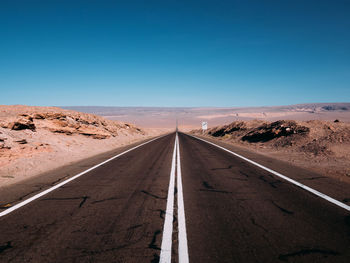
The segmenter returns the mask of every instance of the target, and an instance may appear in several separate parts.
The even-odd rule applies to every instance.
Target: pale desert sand
[[[200,128],[202,121],[208,121],[210,129],[206,136],[212,136],[214,131],[222,129],[226,130],[223,136],[214,136],[219,139],[269,155],[318,172],[330,176],[336,177],[341,180],[348,180],[350,176],[349,148],[350,132],[350,103],[324,103],[320,104],[306,104],[274,107],[236,108],[176,108],[102,107],[70,107],[86,113],[52,107],[33,107],[17,105],[13,106],[0,106],[0,186],[12,184],[61,166],[65,165],[141,140],[175,130],[177,119],[181,131],[188,131]],[[243,136],[263,126],[279,119],[291,119],[297,121],[296,125],[306,127],[310,130],[304,134],[294,134],[286,136],[282,136],[265,141],[252,142],[242,140]],[[124,122],[136,123],[139,128]],[[241,125],[235,131],[229,128]],[[282,129],[275,126],[274,132]],[[340,122],[334,123],[337,118]]]
[[[337,119],[344,122],[350,122],[350,103],[310,103],[308,104],[303,104],[283,106],[257,107],[232,107],[228,108],[208,107],[191,108],[191,107],[164,108],[150,107],[98,107],[94,106],[76,107],[66,107],[66,108],[99,115],[112,120],[118,120],[133,123],[139,127],[160,128],[165,128],[174,129],[176,124],[177,119],[179,127],[182,131],[188,131],[200,128],[202,121],[208,121],[208,127],[213,127],[220,125],[228,124],[234,121],[241,120],[247,121],[257,119],[267,121],[274,121],[282,119],[289,119],[301,121],[314,120],[318,120],[333,121]]]
[[[141,129],[133,125],[117,121],[107,120],[100,116],[61,109],[53,107],[34,107],[18,105],[12,106],[0,106],[0,187],[16,183],[56,168],[129,144],[165,133],[167,130],[155,129]]]
[[[207,130],[203,135],[213,138],[224,141],[239,147],[243,147],[274,158],[288,162],[300,167],[314,171],[324,176],[332,177],[342,181],[350,182],[350,122],[313,120],[309,121],[296,121],[282,120],[274,122],[259,120],[253,120],[251,121],[236,121],[226,125],[217,126]],[[193,130],[192,134],[203,134],[202,130]]]

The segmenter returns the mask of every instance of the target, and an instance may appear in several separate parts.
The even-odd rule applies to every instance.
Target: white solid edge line
[[[163,230],[162,241],[161,245],[160,258],[159,262],[164,263],[171,263],[172,245],[173,220],[174,200],[175,175],[176,161],[176,138],[175,138],[173,155],[172,158],[172,163],[171,168],[169,185],[167,199],[167,204],[164,225]]]
[[[0,212],[0,217],[4,216],[12,212],[41,197],[68,183],[85,174],[108,162],[121,156],[127,153],[153,141],[161,138],[167,135],[168,134],[161,136],[150,140],[134,147],[123,152],[104,161],[80,173],[56,185],[33,196],[11,207],[4,211]]]
[[[177,148],[177,187],[178,191],[177,193],[178,197],[177,201],[178,205],[178,238],[179,242],[178,247],[178,253],[179,263],[188,263],[189,261],[188,249],[187,240],[186,226],[185,217],[184,205],[183,194],[181,170],[180,151],[178,134],[176,134]]]
[[[332,203],[348,211],[350,211],[350,206],[347,205],[331,197],[316,190],[305,185],[286,176],[277,172],[258,163],[240,155],[225,148],[208,141],[192,135],[188,135],[190,136],[197,139],[205,142],[209,144],[213,145],[242,159],[256,166],[273,174],[307,191],[312,193],[317,196],[322,198],[327,201]]]

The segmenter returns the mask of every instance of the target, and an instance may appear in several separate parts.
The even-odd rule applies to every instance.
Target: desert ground
[[[266,107],[198,108],[148,108],[136,107],[132,108],[114,107],[67,107],[75,110],[97,114],[109,119],[129,120],[139,126],[157,128],[161,127],[174,128],[178,119],[179,130],[202,135],[201,124],[205,120],[208,124],[209,130],[203,135],[220,140],[285,161],[301,167],[315,171],[323,176],[335,177],[340,180],[350,180],[350,103],[310,103],[293,105]],[[257,134],[262,133],[262,138],[256,140],[248,139],[248,133]],[[271,134],[271,138],[263,138],[267,134]]]
[[[348,180],[350,176],[350,103],[322,103],[272,107],[238,108],[171,108],[117,107],[39,107],[18,105],[8,106],[0,106],[0,186],[10,185],[59,167],[126,145],[175,130],[177,120],[180,131],[202,134],[200,129],[202,121],[207,121],[209,129],[204,135],[227,142],[313,170],[323,175],[335,177],[341,180]]]
[[[213,127],[204,132],[199,129],[191,131],[192,134],[216,139],[266,155],[288,162],[300,167],[312,170],[318,173],[322,176],[327,176],[335,178],[341,181],[345,181],[350,182],[350,123],[337,120],[333,121],[315,120],[305,121],[281,120],[273,122],[261,120],[243,121],[236,121],[229,124]]]
[[[118,121],[108,120],[99,116],[52,107],[33,107],[27,106],[16,105],[12,106],[0,106],[0,187],[10,185],[59,167],[65,165],[138,141],[152,137],[165,132],[164,130],[149,129],[149,128],[142,129],[130,124]]]
[[[301,121],[316,120],[334,121],[336,119],[345,122],[350,122],[350,103],[316,103],[311,104],[302,104],[285,106],[263,107],[243,107],[221,108],[206,107],[190,108],[181,107],[175,108],[139,107],[94,107],[90,106],[80,107],[64,107],[62,108],[99,115],[112,120],[116,120],[133,123],[139,127],[156,128],[163,128],[174,129],[177,119],[180,130],[189,131],[201,127],[201,121],[208,121],[208,127],[214,127],[220,125],[228,124],[234,121],[241,120],[246,121],[255,119],[269,121],[275,121],[284,119]]]

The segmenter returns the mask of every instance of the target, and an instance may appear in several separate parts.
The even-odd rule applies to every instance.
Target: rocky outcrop
[[[222,126],[215,127],[208,130],[206,134],[216,137],[229,137],[239,139],[244,142],[254,143],[261,142],[266,142],[282,137],[288,137],[292,135],[304,135],[309,133],[310,129],[307,127],[298,124],[294,121],[282,120],[270,123],[262,121],[258,121],[235,121],[230,124]]]
[[[245,135],[242,138],[243,141],[254,142],[265,142],[281,137],[286,137],[295,134],[305,134],[309,132],[309,128],[303,126],[297,125],[296,121],[287,121],[282,120],[271,123],[266,123],[250,131]]]
[[[211,129],[208,133],[208,134],[213,136],[216,137],[221,137],[226,135],[227,134],[232,134],[233,132],[242,131],[246,131],[247,129],[247,127],[245,123],[240,121],[239,122],[235,122],[231,123],[231,124],[216,128]]]
[[[24,130],[28,129],[34,131],[36,130],[36,126],[35,125],[31,119],[18,119],[18,120],[9,124],[8,127],[9,128],[12,130]]]
[[[94,156],[143,139],[149,138],[151,134],[132,125],[117,121],[109,120],[99,116],[51,107],[37,107],[17,105],[0,105],[0,187],[6,184],[12,184],[29,178],[59,167],[71,164],[76,161]]]
[[[303,122],[298,122],[291,120],[280,120],[275,122],[271,122],[252,120],[254,121],[237,121],[227,125],[215,127],[208,130],[205,134],[216,137],[246,146],[259,148],[276,150],[287,149],[306,154],[310,154],[314,156],[342,156],[342,158],[348,158],[349,154],[345,148],[350,142],[350,123],[340,122],[331,122],[314,120]],[[199,129],[191,132],[197,134],[203,134]]]
[[[123,123],[117,121],[107,120],[99,116],[83,113],[59,109],[49,108],[51,110],[39,112],[35,111],[17,115],[12,117],[11,121],[6,122],[0,121],[1,127],[17,131],[26,130],[36,131],[36,129],[45,129],[55,134],[76,135],[80,135],[95,139],[101,140],[118,136],[119,133],[124,131],[129,134],[145,134],[142,130],[129,124]]]

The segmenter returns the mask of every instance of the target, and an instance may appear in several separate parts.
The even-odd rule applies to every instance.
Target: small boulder
[[[285,137],[289,136],[293,134],[307,134],[310,128],[298,125],[295,121],[287,121],[281,120],[271,123],[267,123],[253,129],[241,138],[243,141],[254,142],[252,143],[261,142],[265,142],[281,137]]]
[[[20,119],[10,124],[9,126],[11,129],[12,130],[23,130],[28,129],[34,131],[35,131],[36,128],[34,123],[33,122],[33,121],[26,119]]]

